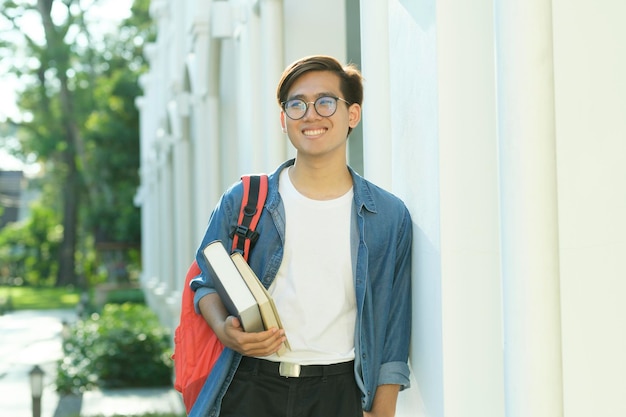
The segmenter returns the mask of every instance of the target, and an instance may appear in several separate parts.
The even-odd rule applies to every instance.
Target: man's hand
[[[397,398],[400,386],[388,384],[389,385],[381,385],[377,387],[371,411],[363,413],[364,417],[395,417]]]
[[[254,333],[245,332],[242,327],[240,321],[235,317],[229,316],[218,294],[214,293],[205,296],[200,299],[198,306],[202,315],[205,319],[223,345],[245,356],[268,356],[278,351],[285,339],[284,330],[280,330],[273,328],[262,332]]]
[[[221,342],[227,347],[232,349],[245,356],[267,356],[277,352],[285,340],[284,331],[274,328],[262,332],[252,333],[245,332],[241,326],[240,321],[235,317],[229,315],[223,323],[222,331],[219,332],[214,329]]]

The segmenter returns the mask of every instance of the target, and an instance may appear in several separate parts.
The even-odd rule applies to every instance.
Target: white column
[[[392,181],[391,158],[392,150],[391,137],[390,82],[389,71],[389,10],[388,0],[362,0],[361,5],[361,44],[366,46],[361,51],[362,70],[364,78],[365,94],[364,106],[362,114],[363,120],[363,142],[364,173],[367,178],[382,187],[390,190]]]
[[[145,204],[142,206],[142,228],[144,224],[151,230],[142,229],[142,246],[147,246],[146,251],[149,257],[142,259],[143,273],[146,280],[142,285],[148,285],[151,290],[157,285],[157,280],[160,275],[160,246],[158,242],[160,231],[159,226],[160,222],[159,211],[159,187],[156,166],[151,166],[149,171],[152,176],[148,188],[148,195]],[[144,223],[143,217],[147,218]],[[153,295],[151,291],[150,296]]]
[[[235,116],[238,147],[237,152],[237,165],[233,167],[234,177],[230,178],[231,182],[244,172],[252,172],[257,171],[262,159],[262,134],[261,87],[262,83],[260,71],[261,55],[261,44],[260,17],[252,10],[245,9],[245,20],[237,21],[234,41],[237,63],[234,69],[237,98]]]
[[[191,198],[192,194],[191,189],[192,183],[190,167],[192,164],[192,159],[190,153],[190,144],[188,138],[184,138],[176,143],[174,149],[174,212],[173,221],[175,228],[174,232],[175,246],[173,247],[175,256],[174,263],[174,269],[176,276],[183,277],[194,257],[195,249],[192,244],[197,244],[192,240],[196,237],[191,235]],[[177,289],[180,285],[179,281],[184,281],[184,279],[174,280],[173,289]]]
[[[153,197],[151,193],[154,180],[150,174],[152,169],[149,150],[151,147],[152,130],[151,132],[148,121],[148,114],[149,104],[146,96],[138,97],[135,103],[140,115],[140,167],[139,171],[140,181],[140,185],[134,198],[134,204],[141,209],[142,244],[141,246],[142,268],[141,280],[143,284],[147,283],[148,279],[151,275],[152,271],[150,267],[154,255],[148,242],[151,242],[152,221],[151,216],[153,212],[151,201]],[[148,77],[144,77],[140,81],[145,92],[149,91]]]
[[[174,198],[173,192],[171,144],[166,142],[159,158],[159,202],[160,208],[159,212],[160,218],[160,246],[159,250],[160,256],[160,270],[158,271],[159,283],[160,288],[157,289],[157,296],[164,297],[167,291],[172,288],[172,283],[174,272],[174,251],[173,241],[174,237],[172,221],[173,217],[173,206],[172,202]]]
[[[191,104],[189,93],[182,91],[177,93],[168,105],[168,110],[173,142],[171,147],[172,159],[172,202],[173,244],[173,270],[175,275],[183,275],[193,257],[193,250],[191,246],[191,216],[192,212],[191,205],[191,189],[193,185],[191,170],[192,163],[191,156],[191,147],[189,135],[191,130],[189,126]],[[174,280],[171,289],[177,290],[182,280]]]
[[[500,158],[501,236],[504,321],[505,388],[506,417],[558,417],[563,415],[559,269],[553,66],[551,0],[496,0],[496,27],[499,154]]]
[[[279,119],[279,109],[276,98],[276,89],[279,79],[286,64],[283,51],[283,9],[282,0],[261,0],[261,31],[262,35],[261,48],[261,100],[262,104],[260,109],[262,117],[263,151],[263,170],[270,171],[286,158],[288,140],[281,130]]]
[[[192,192],[194,206],[192,228],[194,232],[192,239],[194,245],[199,244],[204,234],[210,214],[216,203],[222,191],[220,186],[219,153],[219,129],[220,107],[219,93],[220,67],[220,40],[211,39],[208,24],[197,23],[194,27],[195,41],[192,54],[188,58],[188,65],[192,74],[192,119],[193,123],[191,140],[194,152],[192,156],[193,164],[194,188]]]
[[[141,211],[142,243],[141,247],[142,265],[142,272],[141,276],[142,284],[148,285],[150,279],[153,279],[157,272],[157,266],[155,263],[158,259],[158,251],[155,244],[156,240],[154,237],[155,233],[155,228],[158,224],[158,219],[156,216],[157,201],[154,178],[148,176],[154,174],[153,168],[147,165],[145,160],[140,170],[141,184],[138,193],[135,197],[135,204],[140,207]]]

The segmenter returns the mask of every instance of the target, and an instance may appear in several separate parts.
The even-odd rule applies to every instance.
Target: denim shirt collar
[[[365,209],[372,213],[377,213],[377,208],[373,197],[370,191],[367,181],[349,166],[347,166],[353,180],[354,201],[358,211]],[[276,208],[280,201],[278,190],[278,185],[280,173],[284,169],[295,164],[295,159],[290,159],[282,164],[268,176],[270,185],[266,202],[266,206],[270,211]]]

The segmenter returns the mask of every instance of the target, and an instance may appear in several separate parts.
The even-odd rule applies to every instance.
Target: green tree
[[[4,1],[0,15],[14,27],[10,35],[21,34],[23,42],[11,42],[6,32],[1,34],[0,47],[5,57],[22,49],[29,60],[16,63],[14,70],[24,84],[18,103],[24,118],[9,122],[17,127],[21,155],[35,155],[45,168],[45,181],[53,192],[45,193],[45,205],[59,210],[62,234],[58,257],[56,285],[78,284],[77,248],[85,249],[90,241],[120,242],[134,247],[140,243],[139,212],[133,204],[133,196],[138,184],[139,152],[139,129],[138,112],[134,105],[135,98],[141,94],[138,79],[146,66],[143,57],[143,45],[154,36],[148,13],[149,0],[135,0],[131,17],[122,22],[115,34],[97,34],[92,30],[88,7],[93,7],[98,1],[88,3],[77,0],[24,0],[20,1]],[[21,29],[26,19],[36,17],[42,22],[43,37]]]

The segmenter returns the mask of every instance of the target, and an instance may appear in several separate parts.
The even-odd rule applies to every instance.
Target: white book
[[[252,293],[258,304],[265,330],[272,328],[283,329],[274,300],[258,278],[252,269],[245,260],[241,253],[235,252],[231,256],[243,279]],[[284,354],[290,347],[288,341],[286,340],[281,346],[277,353],[279,356]]]
[[[214,274],[214,286],[229,314],[238,318],[245,332],[259,332],[264,330],[263,322],[257,302],[222,243],[221,241],[213,241],[206,246],[203,250],[203,254]]]

